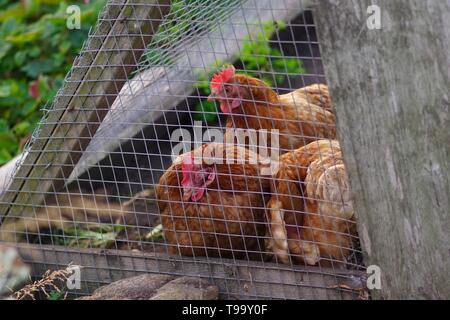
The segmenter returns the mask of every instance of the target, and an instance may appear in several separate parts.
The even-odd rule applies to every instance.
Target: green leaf
[[[158,242],[163,241],[163,228],[162,224],[160,224],[155,227],[146,235],[145,236],[145,240],[154,242]]]
[[[31,48],[28,52],[29,56],[33,58],[34,58],[38,57],[41,53],[41,49],[39,47],[35,46]]]
[[[22,0],[23,5],[25,10],[26,15],[29,16],[37,14],[39,10],[40,5],[40,1],[38,0]]]
[[[13,127],[13,131],[18,135],[20,136],[24,136],[31,132],[31,125],[28,121],[24,121],[19,123]]]
[[[36,78],[38,75],[50,72],[54,69],[54,62],[50,59],[46,59],[44,60],[40,60],[34,61],[24,66],[21,70],[27,73],[28,76],[32,78]]]
[[[4,149],[0,149],[0,166],[8,162],[9,161],[13,158],[11,154],[6,150]]]
[[[33,30],[35,31],[31,31],[14,36],[10,36],[6,37],[6,40],[11,43],[16,45],[20,45],[25,43],[34,41],[38,39],[42,32],[41,30]]]
[[[8,131],[9,131],[9,127],[8,122],[4,119],[0,119],[0,133],[4,133]]]
[[[65,53],[70,49],[71,45],[72,44],[68,41],[63,41],[59,46],[59,48],[60,52],[64,54]]]
[[[22,115],[24,117],[28,116],[34,113],[39,110],[37,107],[37,101],[31,98],[29,100],[24,103],[22,108],[20,108],[20,115]]]
[[[286,22],[285,22],[282,20],[278,20],[275,22],[278,29],[281,30],[282,30],[286,29],[287,25]]]
[[[2,98],[16,96],[20,94],[20,90],[19,85],[16,80],[5,80],[0,82],[0,98]]]
[[[285,79],[285,76],[283,75],[276,75],[275,80],[276,78],[276,84],[277,86],[281,86]]]
[[[205,100],[201,100],[195,107],[196,114],[195,112],[194,117],[194,119],[208,123],[208,124],[216,122],[218,119],[218,113],[216,105],[214,102],[209,102]]]
[[[10,35],[14,33],[16,33],[22,31],[23,27],[23,25],[19,24],[19,22],[13,17],[9,17],[11,18],[6,19],[0,27],[0,33],[4,36]]]
[[[65,294],[64,290],[59,291],[59,292],[55,290],[51,290],[53,291],[50,291],[49,296],[46,298],[49,300],[64,300]]]
[[[26,59],[28,52],[26,51],[18,51],[14,56],[14,60],[17,66],[22,66]]]
[[[18,147],[18,143],[17,139],[12,132],[9,131],[7,132],[0,133],[0,150],[4,149],[11,153],[13,153],[17,151]]]
[[[18,3],[12,4],[8,9],[0,12],[0,22],[4,22],[5,23],[9,20],[21,20],[25,17],[25,13],[22,7],[20,2]],[[10,28],[10,26],[7,27]]]
[[[194,88],[198,88],[198,89],[206,91],[210,90],[209,85],[209,81],[200,81],[196,82],[193,86]],[[204,92],[208,94],[210,93]]]
[[[11,95],[11,86],[8,84],[3,84],[1,85],[0,86],[0,97],[7,97]]]
[[[0,60],[4,58],[8,52],[12,47],[12,45],[11,44],[6,42],[2,40],[0,40]]]

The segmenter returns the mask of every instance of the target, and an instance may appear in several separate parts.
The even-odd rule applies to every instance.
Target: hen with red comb
[[[259,155],[245,148],[213,143],[203,146],[192,152],[179,156],[160,179],[156,189],[157,202],[161,216],[165,239],[169,246],[169,253],[190,256],[216,256],[232,258],[242,257],[260,259],[264,251],[265,220],[264,205],[270,193],[270,181],[269,177],[261,175],[261,169],[267,167],[267,161],[263,161]],[[206,149],[213,147],[214,152],[214,162],[204,156]],[[232,161],[228,159],[240,159],[244,161]],[[198,155],[204,155],[198,159]]]
[[[280,96],[268,85],[264,81],[242,74],[236,73],[232,65],[224,68],[211,79],[211,93],[207,100],[219,102],[222,112],[228,115],[226,127],[231,128],[278,130],[279,134],[279,144],[282,153],[299,148],[317,139],[326,138],[332,139],[336,138],[335,118],[331,110],[327,87],[323,85],[316,85],[297,90],[291,93]]]

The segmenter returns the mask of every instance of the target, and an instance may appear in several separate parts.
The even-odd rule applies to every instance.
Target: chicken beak
[[[192,195],[193,191],[193,189],[189,188],[190,189],[185,189],[183,193],[183,201],[189,201]]]
[[[209,102],[213,102],[217,99],[217,95],[215,93],[211,93],[207,98],[208,103]]]

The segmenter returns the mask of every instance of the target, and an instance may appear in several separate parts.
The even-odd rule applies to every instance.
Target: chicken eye
[[[230,94],[232,92],[232,88],[229,86],[225,86],[225,93]]]

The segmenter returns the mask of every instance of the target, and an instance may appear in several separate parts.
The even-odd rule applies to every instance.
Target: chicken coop
[[[109,0],[54,100],[50,104],[17,164],[0,197],[0,241],[17,247],[24,260],[32,266],[33,277],[72,264],[81,266],[81,288],[68,292],[75,297],[88,295],[96,288],[120,279],[146,273],[205,278],[218,286],[222,299],[370,299],[366,283],[368,265],[380,266],[383,289],[373,292],[374,297],[406,297],[411,296],[448,297],[448,237],[449,179],[448,169],[449,79],[427,56],[434,51],[442,69],[448,68],[449,43],[424,36],[423,14],[434,17],[433,32],[449,40],[449,3],[414,1],[375,1],[381,10],[381,29],[370,25],[377,12],[370,1],[241,0]],[[404,18],[400,11],[419,23],[403,29]],[[433,140],[423,152],[422,134]],[[398,252],[416,252],[406,258]]]

